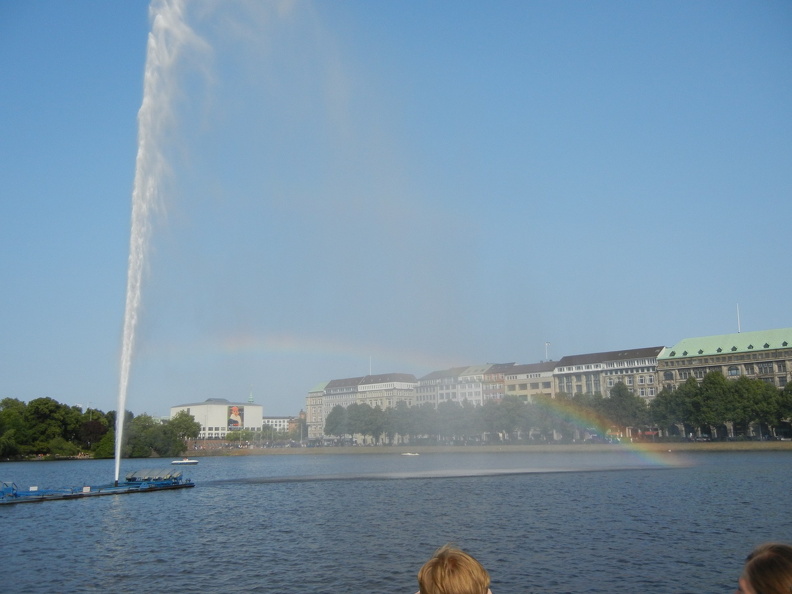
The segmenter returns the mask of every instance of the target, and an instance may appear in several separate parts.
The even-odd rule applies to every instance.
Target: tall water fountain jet
[[[167,166],[163,150],[165,132],[172,123],[172,105],[176,89],[175,70],[184,49],[192,45],[202,45],[202,42],[184,22],[184,5],[182,0],[153,0],[149,9],[151,28],[148,38],[142,103],[138,115],[138,149],[132,199],[131,229],[126,298],[115,435],[115,482],[119,480],[121,452],[129,378],[141,297],[141,285],[153,215],[161,201],[160,192]]]

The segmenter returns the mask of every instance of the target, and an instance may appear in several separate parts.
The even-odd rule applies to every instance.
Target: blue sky
[[[170,124],[159,137],[169,173],[161,180],[160,207],[153,220],[126,408],[164,416],[173,405],[219,397],[245,401],[251,392],[269,415],[298,413],[308,389],[328,379],[389,372],[423,374],[446,367],[491,362],[533,362],[565,355],[673,344],[683,338],[736,331],[738,302],[743,331],[790,327],[789,223],[792,212],[792,4],[785,2],[374,2],[350,1],[308,3],[192,2],[183,18],[201,42],[186,49],[171,73]],[[0,181],[0,396],[27,400],[44,396],[106,410],[116,409],[140,107],[150,24],[148,2],[42,2],[0,2]]]

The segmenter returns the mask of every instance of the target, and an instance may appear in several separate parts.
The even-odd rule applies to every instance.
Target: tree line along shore
[[[212,455],[256,451],[266,444],[268,453],[277,451],[328,450],[339,452],[340,448],[305,448],[301,445],[346,445],[375,446],[438,447],[467,448],[524,447],[536,453],[542,446],[554,451],[586,441],[585,448],[619,439],[642,443],[641,447],[692,447],[728,451],[755,449],[788,449],[784,439],[792,438],[792,383],[781,389],[760,380],[743,377],[733,381],[714,371],[699,381],[692,377],[675,391],[663,390],[650,402],[632,393],[624,383],[617,383],[607,398],[599,394],[560,394],[553,397],[536,397],[530,403],[512,395],[477,406],[466,401],[410,406],[403,404],[385,410],[363,404],[332,408],[325,421],[325,439],[297,443],[298,436],[283,433],[264,443],[262,433],[244,429],[232,432],[222,441],[212,441],[205,450],[195,448],[201,425],[184,410],[166,421],[126,412],[122,458],[173,457],[187,451]],[[0,459],[60,458],[79,457],[110,458],[114,456],[116,413],[64,405],[51,398],[38,398],[27,403],[11,398],[0,399]],[[688,444],[692,438],[712,443]]]

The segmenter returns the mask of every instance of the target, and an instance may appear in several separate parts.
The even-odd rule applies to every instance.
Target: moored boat
[[[175,460],[170,463],[173,465],[196,465],[198,464],[198,460],[186,458],[181,459],[183,460]]]

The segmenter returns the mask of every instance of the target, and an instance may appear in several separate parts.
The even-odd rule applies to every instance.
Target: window
[[[626,383],[628,386],[632,386],[633,384],[633,378],[630,376],[629,375],[626,379]]]
[[[638,381],[639,385],[643,385],[645,383],[645,379],[644,376],[639,376]]]
[[[745,374],[748,375],[754,375],[755,371],[754,370],[754,365],[750,363],[746,363],[745,366]]]
[[[647,383],[649,384],[653,384],[654,382],[654,377],[653,375],[649,375],[647,378]]]
[[[551,382],[542,382],[542,388],[545,389],[550,389],[551,387]]]
[[[732,377],[741,375],[740,374],[739,369],[739,367],[733,365],[728,367],[728,376]]]
[[[773,374],[773,364],[770,362],[762,362],[757,364],[759,375],[769,375]]]
[[[539,389],[539,382],[531,382],[530,384],[530,388],[534,390]]]
[[[673,381],[674,377],[673,374],[674,373],[670,371],[666,371],[665,373],[664,371],[664,381]]]
[[[785,373],[787,369],[786,366],[786,361],[782,361],[777,363],[777,371],[780,373]]]

